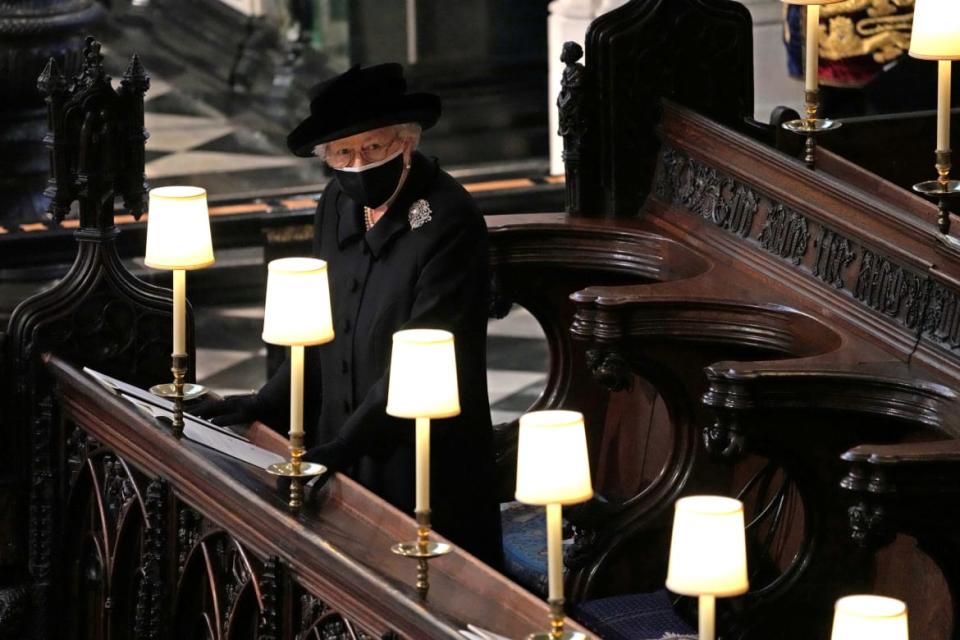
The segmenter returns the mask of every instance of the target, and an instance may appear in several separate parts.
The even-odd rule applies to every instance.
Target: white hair
[[[413,122],[408,122],[392,126],[397,132],[397,136],[403,140],[411,140],[411,150],[416,150],[419,144],[422,128],[420,124]],[[322,143],[315,146],[313,150],[313,156],[324,159],[326,155],[326,151],[328,143]]]

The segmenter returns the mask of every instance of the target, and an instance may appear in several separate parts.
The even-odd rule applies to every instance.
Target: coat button
[[[351,292],[355,292],[357,291],[359,287],[359,283],[358,279],[354,278],[353,278],[350,285],[350,290]]]
[[[349,319],[344,319],[341,324],[341,328],[343,332],[349,333],[351,326]]]
[[[343,409],[345,414],[349,414],[351,411],[351,405],[349,401],[345,400],[344,399],[343,405]]]
[[[349,369],[349,368],[348,364],[346,360],[342,360],[342,367],[341,369],[344,374],[348,373]]]

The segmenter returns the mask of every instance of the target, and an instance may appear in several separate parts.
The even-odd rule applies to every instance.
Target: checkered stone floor
[[[223,395],[248,392],[259,388],[266,381],[266,348],[260,337],[263,319],[263,309],[254,307],[215,307],[196,309],[197,353],[197,380]],[[522,308],[516,306],[505,318],[491,321],[488,327],[488,386],[493,424],[512,420],[528,409],[539,396],[545,384],[548,359],[545,338],[536,320]]]

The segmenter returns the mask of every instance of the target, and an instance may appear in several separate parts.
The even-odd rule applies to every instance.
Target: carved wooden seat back
[[[576,215],[629,218],[638,214],[654,174],[658,144],[654,129],[659,117],[660,97],[667,96],[735,128],[745,128],[754,111],[752,21],[748,10],[733,0],[634,0],[594,20],[586,36],[586,66],[578,65],[579,47],[568,45],[562,58],[567,65],[559,105],[560,134],[564,136],[567,177],[568,211]]]
[[[3,468],[4,539],[12,541],[0,551],[0,562],[9,573],[28,574],[34,617],[30,629],[38,638],[52,637],[58,605],[54,597],[59,572],[57,550],[62,534],[60,519],[65,505],[68,470],[61,465],[70,434],[63,431],[52,397],[52,383],[39,358],[48,351],[78,366],[89,366],[145,387],[170,378],[171,292],[140,281],[128,272],[116,252],[115,239],[119,232],[113,221],[115,197],[122,196],[126,209],[138,218],[145,207],[143,97],[150,81],[135,55],[116,90],[103,69],[99,43],[88,37],[81,71],[75,78],[65,78],[52,58],[37,83],[47,99],[50,131],[45,139],[51,151],[51,176],[47,189],[53,219],[62,221],[76,201],[79,205],[76,259],[66,276],[51,288],[23,301],[11,315],[4,352],[5,368],[9,383],[4,385],[4,450],[13,462]],[[192,317],[188,321],[188,344],[193,354]]]
[[[816,173],[736,132],[763,138],[743,120],[752,97],[750,65],[749,19],[735,2],[636,2],[597,21],[588,33],[585,68],[575,64],[579,51],[569,46],[560,121],[566,148],[569,212],[573,215],[615,217],[614,229],[639,213],[640,227],[680,242],[712,264],[704,274],[670,283],[588,288],[575,294],[572,330],[611,393],[595,406],[619,408],[599,418],[591,440],[596,473],[628,487],[616,501],[598,500],[567,512],[578,534],[567,558],[572,598],[599,595],[598,584],[618,589],[641,576],[662,585],[672,499],[689,492],[740,494],[749,502],[755,586],[749,595],[727,603],[722,618],[731,638],[824,636],[833,599],[845,592],[881,590],[913,601],[920,637],[932,630],[933,611],[960,611],[940,579],[957,591],[960,563],[948,546],[956,537],[933,533],[937,500],[953,494],[949,462],[958,428],[957,391],[960,386],[960,361],[956,359],[960,265],[956,242],[936,241],[933,208],[823,151]],[[890,540],[883,527],[899,527],[929,547],[904,556],[902,544],[884,557],[856,547],[857,539]],[[926,552],[938,569],[918,573],[915,593],[890,577]],[[717,27],[689,40],[673,34],[697,34],[669,22],[688,12]],[[628,475],[638,450],[660,475]],[[684,47],[702,68],[717,63],[713,72],[685,73]],[[896,499],[898,474],[918,499]],[[650,462],[651,443],[665,451],[662,467]],[[640,436],[638,448],[625,447],[617,432]],[[661,103],[665,96],[699,112]],[[711,42],[709,33],[726,33],[724,43]]]

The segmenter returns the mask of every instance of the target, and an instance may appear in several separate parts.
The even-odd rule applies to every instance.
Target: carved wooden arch
[[[142,582],[143,551],[148,537],[147,531],[157,526],[156,514],[150,514],[143,496],[145,482],[134,473],[125,462],[110,451],[94,446],[82,459],[70,482],[63,523],[64,531],[56,556],[63,580],[59,586],[67,604],[62,610],[63,628],[59,633],[71,638],[104,637],[122,637],[120,630],[133,628],[138,615],[138,595]]]
[[[573,318],[572,293],[589,284],[659,282],[683,279],[708,271],[710,266],[706,260],[677,242],[639,229],[606,227],[585,219],[573,221],[557,216],[495,216],[490,221],[490,256],[494,279],[495,306],[506,312],[513,302],[522,306],[536,318],[545,334],[549,353],[549,369],[545,388],[531,409],[574,408],[584,413],[589,424],[602,422],[606,391],[592,380],[586,354],[580,346],[572,342],[569,328]],[[497,439],[498,479],[503,500],[511,500],[514,490],[516,463],[517,420],[494,427]]]
[[[577,308],[571,331],[577,339],[588,341],[592,348],[615,354],[625,363],[627,374],[653,385],[666,407],[673,439],[661,470],[637,495],[571,513],[571,518],[583,532],[584,545],[573,544],[576,556],[568,557],[572,597],[591,597],[604,587],[605,578],[630,549],[665,544],[673,500],[695,488],[730,484],[730,472],[704,458],[701,437],[712,438],[711,418],[698,402],[707,385],[702,369],[724,352],[746,361],[780,358],[787,360],[835,352],[844,344],[839,335],[812,317],[788,307],[737,298],[735,291],[729,297],[709,294],[711,286],[704,286],[718,276],[711,273],[670,283],[614,287],[590,287],[573,295]],[[642,572],[662,576],[665,560],[645,559]],[[633,588],[656,588],[654,582]],[[760,514],[769,502],[764,501],[757,509]],[[774,493],[770,499],[782,500]]]
[[[14,560],[27,566],[33,597],[33,632],[39,639],[55,635],[52,612],[63,604],[55,600],[57,570],[53,547],[64,525],[59,518],[65,498],[60,453],[65,433],[61,431],[57,409],[51,399],[52,384],[39,359],[44,352],[52,352],[78,366],[91,366],[144,387],[169,379],[172,305],[169,291],[138,280],[122,264],[114,244],[119,231],[113,220],[115,198],[120,195],[133,215],[142,214],[146,193],[143,166],[143,95],[150,83],[138,59],[133,59],[116,90],[104,72],[99,43],[88,37],[81,73],[71,79],[63,77],[53,59],[37,82],[47,99],[50,133],[46,139],[51,151],[51,176],[46,193],[51,197],[51,216],[59,222],[77,200],[80,213],[76,257],[66,276],[52,287],[22,302],[14,311],[9,322],[4,357],[13,384],[3,390],[6,407],[2,435],[4,448],[11,452],[10,474],[17,480],[3,483],[2,491],[15,493],[2,501],[8,510],[1,521],[11,528],[3,537],[15,541]],[[188,314],[188,350],[193,371],[193,320]]]
[[[249,637],[244,634],[256,628],[264,610],[263,593],[260,583],[262,569],[258,560],[223,530],[213,530],[202,535],[186,553],[173,601],[172,626],[175,633],[185,637],[196,637],[199,621],[203,621],[204,638],[208,640],[231,640]]]
[[[748,9],[731,0],[635,0],[594,20],[586,36],[587,77],[592,96],[582,142],[582,184],[585,216],[636,217],[652,183],[659,144],[653,128],[659,120],[660,97],[667,97],[734,128],[743,128],[745,118],[752,118],[754,108],[752,22]]]

